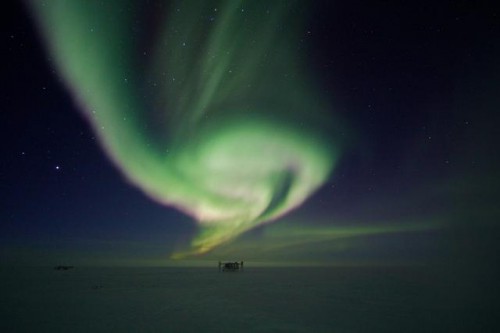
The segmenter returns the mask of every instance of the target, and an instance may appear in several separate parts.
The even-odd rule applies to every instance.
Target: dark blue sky
[[[304,205],[274,224],[251,232],[206,258],[235,253],[249,256],[256,246],[267,249],[253,259],[260,261],[282,259],[286,255],[290,261],[308,261],[318,258],[329,263],[339,260],[343,262],[454,262],[461,267],[474,263],[491,267],[496,258],[499,211],[497,207],[500,159],[495,142],[498,136],[499,35],[498,12],[487,6],[465,1],[415,2],[314,1],[303,41],[308,50],[310,68],[346,125],[347,149],[329,182]],[[0,126],[1,157],[0,170],[0,260],[12,263],[51,264],[57,261],[70,261],[88,264],[115,263],[161,263],[175,249],[186,247],[196,230],[194,222],[176,210],[156,204],[126,182],[102,151],[86,121],[80,115],[45,52],[25,7],[16,1],[2,12],[2,78]],[[294,246],[294,232],[302,233],[308,241]]]

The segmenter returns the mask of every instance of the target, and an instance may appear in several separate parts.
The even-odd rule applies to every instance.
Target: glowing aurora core
[[[193,242],[193,253],[203,253],[261,223],[275,219],[299,205],[326,180],[337,158],[337,148],[332,142],[328,106],[321,101],[304,70],[298,45],[302,33],[299,28],[300,8],[284,1],[178,1],[167,5],[162,1],[146,5],[142,1],[34,0],[29,2],[56,67],[94,129],[107,153],[128,180],[153,199],[163,204],[175,206],[199,221],[200,232]]]

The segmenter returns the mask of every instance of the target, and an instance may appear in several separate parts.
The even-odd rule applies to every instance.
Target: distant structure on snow
[[[244,264],[244,262],[243,261],[239,262],[223,262],[219,261],[219,271],[236,271],[243,270]]]
[[[58,265],[59,266],[55,266],[54,269],[57,270],[66,270],[73,269],[74,267],[74,266]]]

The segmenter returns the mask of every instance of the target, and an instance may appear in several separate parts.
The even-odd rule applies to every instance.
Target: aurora
[[[339,157],[340,147],[333,134],[335,125],[328,101],[320,95],[311,74],[307,70],[305,55],[297,46],[306,29],[302,26],[304,7],[283,1],[178,1],[167,5],[163,2],[146,5],[138,1],[105,2],[57,0],[46,2],[32,0],[28,2],[55,67],[99,139],[100,144],[127,180],[157,202],[178,208],[196,220],[200,229],[188,252],[178,253],[174,257],[204,253],[258,225],[272,221],[299,206],[328,179]]]

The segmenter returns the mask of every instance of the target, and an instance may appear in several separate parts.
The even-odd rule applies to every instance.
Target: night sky
[[[36,265],[68,264],[83,265],[166,265],[181,257],[192,262],[240,259],[262,263],[383,265],[387,264],[438,265],[491,273],[497,271],[500,166],[498,117],[500,76],[499,13],[494,8],[467,1],[412,2],[370,1],[246,2],[188,2],[142,1],[138,4],[102,5],[96,2],[82,8],[44,9],[43,2],[11,2],[2,13],[2,77],[0,125],[0,260],[9,264]]]

